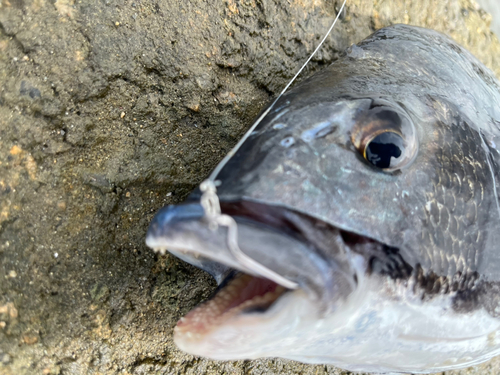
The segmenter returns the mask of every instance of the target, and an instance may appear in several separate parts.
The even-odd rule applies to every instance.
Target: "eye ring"
[[[418,142],[414,125],[409,116],[398,106],[393,103],[379,99],[375,105],[368,109],[363,111],[356,116],[351,134],[351,140],[356,149],[369,164],[385,172],[389,172],[403,168],[409,165],[416,156],[418,148]]]

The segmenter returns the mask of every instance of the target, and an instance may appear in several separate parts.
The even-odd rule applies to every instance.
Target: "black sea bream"
[[[227,226],[213,224],[200,202],[200,191],[195,191],[185,204],[163,208],[152,221],[147,237],[147,245],[162,253],[166,250],[213,275],[221,287],[212,298],[182,318],[175,329],[175,341],[180,348],[192,354],[223,360],[281,357],[309,363],[331,364],[354,371],[426,373],[470,366],[500,354],[500,209],[498,200],[500,161],[500,101],[499,82],[477,59],[446,36],[431,30],[403,25],[381,29],[357,45],[350,47],[336,62],[283,95],[217,175],[221,212],[237,222],[237,244],[243,253],[271,273],[264,275],[240,260],[229,247]]]

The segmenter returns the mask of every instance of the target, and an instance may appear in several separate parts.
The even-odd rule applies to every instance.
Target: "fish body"
[[[195,191],[185,204],[163,208],[151,223],[146,244],[158,251],[168,251],[214,275],[220,286],[217,294],[178,322],[174,338],[180,348],[193,354],[224,360],[282,357],[309,363],[329,363],[353,371],[426,373],[470,366],[500,354],[500,212],[498,197],[500,186],[500,85],[494,76],[472,55],[449,38],[435,31],[404,25],[397,25],[379,30],[360,43],[349,48],[337,61],[284,94],[220,171],[217,192],[222,213],[233,218],[237,225],[237,242],[242,253],[299,287],[288,290],[279,279],[264,277],[236,257],[228,244],[228,228],[211,223],[200,203],[200,191]]]

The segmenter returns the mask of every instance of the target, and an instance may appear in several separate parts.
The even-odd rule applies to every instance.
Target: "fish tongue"
[[[206,333],[242,312],[260,309],[266,309],[271,305],[284,293],[286,289],[270,280],[241,273],[239,273],[215,294],[210,300],[205,302],[190,312],[184,317],[179,320],[175,329],[177,334],[184,334],[193,338]]]

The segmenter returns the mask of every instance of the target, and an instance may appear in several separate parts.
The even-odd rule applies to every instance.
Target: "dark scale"
[[[435,157],[439,170],[432,182],[432,190],[426,193],[425,209],[421,211],[424,229],[422,233],[423,255],[429,258],[434,265],[432,271],[439,275],[452,276],[458,272],[467,273],[477,271],[478,263],[478,257],[477,250],[481,248],[486,237],[482,231],[491,215],[490,208],[492,201],[485,201],[483,191],[493,189],[492,175],[487,164],[477,162],[486,158],[485,151],[481,146],[482,141],[479,133],[459,118],[449,114],[449,118],[442,118],[437,124]],[[454,111],[450,109],[447,114]]]
[[[485,196],[490,198],[493,187],[492,173],[486,162],[487,152],[483,147],[480,133],[453,113],[453,108],[447,108],[446,112],[438,117],[434,155],[439,168],[432,182],[432,190],[426,193],[425,209],[421,210],[423,226],[422,237],[422,256],[432,265],[430,269],[417,266],[413,275],[415,279],[414,292],[420,295],[422,299],[427,299],[439,294],[453,293],[453,307],[456,311],[468,312],[484,306],[490,314],[496,316],[500,315],[495,310],[500,301],[493,292],[500,287],[495,283],[482,281],[478,272],[479,251],[483,248],[487,234],[484,230],[493,215],[498,213],[494,200],[485,200]]]

